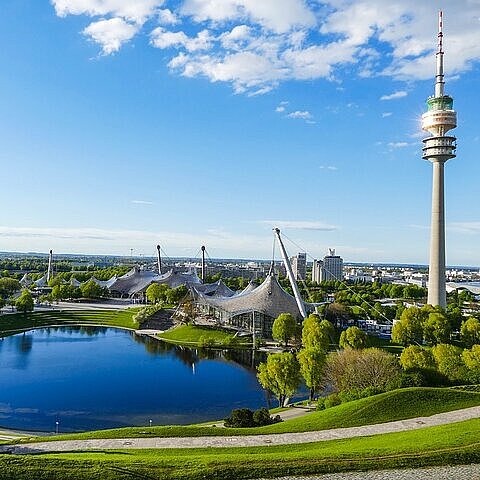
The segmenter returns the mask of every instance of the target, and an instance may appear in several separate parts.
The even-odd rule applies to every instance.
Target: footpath
[[[6,445],[0,446],[0,453],[23,454],[29,454],[51,452],[62,452],[84,450],[154,449],[195,448],[249,447],[307,443],[374,435],[415,430],[428,427],[450,424],[480,417],[480,406],[479,406],[423,417],[372,425],[307,432],[240,436],[192,437],[153,438],[96,439],[76,440],[64,440],[16,445]]]

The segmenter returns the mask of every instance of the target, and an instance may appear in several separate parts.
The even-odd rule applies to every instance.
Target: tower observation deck
[[[443,16],[441,10],[439,14],[438,47],[436,54],[436,73],[435,94],[427,99],[427,110],[422,116],[422,129],[426,131],[431,135],[423,140],[423,159],[430,161],[433,165],[432,202],[431,235],[428,294],[428,304],[436,306],[446,307],[445,262],[445,223],[444,200],[444,164],[450,159],[456,157],[456,137],[445,134],[457,126],[457,116],[453,106],[453,98],[444,94],[444,76],[443,25]]]

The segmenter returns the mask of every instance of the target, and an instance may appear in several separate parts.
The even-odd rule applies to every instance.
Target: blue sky
[[[480,265],[478,193],[478,83],[480,51],[480,3],[465,0],[435,1],[384,1],[208,0],[2,0],[0,20],[0,164],[2,168],[0,250],[116,254],[153,254],[159,242],[169,256],[193,256],[204,243],[211,257],[271,258],[272,226],[277,225],[313,257],[322,257],[331,246],[347,261],[428,263],[431,166],[422,160],[419,121],[427,95],[432,95],[438,7],[444,9],[447,92],[454,96],[459,118],[457,157],[446,166],[447,220],[447,263]],[[286,243],[291,254],[299,248]]]

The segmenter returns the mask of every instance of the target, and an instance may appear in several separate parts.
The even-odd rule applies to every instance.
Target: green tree
[[[21,285],[20,285],[19,281],[13,278],[0,278],[0,296],[5,297],[3,298],[8,297],[17,292],[21,289]]]
[[[400,362],[402,366],[405,370],[416,368],[425,369],[435,369],[435,361],[433,356],[431,350],[423,347],[414,345],[410,345],[403,350],[400,356]]]
[[[167,293],[169,289],[168,285],[164,284],[151,283],[146,290],[146,296],[150,302],[155,303],[165,302]]]
[[[323,369],[326,359],[326,350],[319,347],[307,347],[309,348],[304,348],[298,352],[297,357],[300,367],[300,372],[305,381],[306,386],[309,388],[310,396],[309,394],[310,401],[313,401],[315,393],[317,393],[322,383],[323,373]]]
[[[92,299],[101,297],[104,293],[104,289],[100,286],[93,280],[89,280],[88,282],[84,283],[80,286],[81,293],[84,298],[87,298]]]
[[[480,344],[480,321],[474,317],[470,317],[462,323],[460,331],[462,340],[469,348],[475,344]]]
[[[32,312],[34,308],[34,304],[33,299],[31,293],[27,290],[25,288],[20,296],[16,301],[15,304],[16,309],[21,312],[24,313]]]
[[[352,348],[357,349],[365,348],[367,340],[367,334],[359,328],[355,326],[352,326],[343,331],[340,336],[339,346],[342,348],[346,348],[348,347]]]
[[[471,349],[465,349],[462,354],[464,362],[469,371],[468,373],[470,382],[471,381],[474,383],[480,383],[480,344],[474,344]]]
[[[465,380],[467,377],[467,369],[462,354],[462,349],[453,345],[447,344],[439,344],[431,348],[432,352],[438,371],[447,377],[451,381]]]
[[[329,329],[331,325],[327,320],[323,321],[315,314],[311,314],[302,322],[302,343],[305,348],[317,347],[323,350],[327,350],[330,343]]]
[[[261,385],[266,389],[270,391],[278,398],[280,407],[284,406],[288,398],[295,393],[300,384],[300,372],[299,365],[294,355],[288,351],[283,353],[270,354],[265,363],[261,363],[258,367],[257,377]]]
[[[297,323],[294,317],[289,313],[281,313],[275,320],[273,324],[272,331],[272,335],[274,339],[279,341],[283,341],[286,347],[288,344],[288,340],[295,336],[296,331],[297,327]]]
[[[405,310],[404,310],[399,321],[394,324],[392,331],[392,342],[408,345],[414,343],[421,343],[423,336],[423,324],[427,316],[427,312],[417,307],[411,307]]]
[[[441,313],[434,312],[430,313],[423,326],[423,336],[425,341],[432,344],[446,343],[449,342],[451,333],[451,326],[449,320],[445,314]]]

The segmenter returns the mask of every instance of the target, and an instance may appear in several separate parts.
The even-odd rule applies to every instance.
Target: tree
[[[392,331],[392,341],[405,345],[408,345],[414,343],[421,343],[423,336],[423,323],[427,315],[425,311],[416,307],[411,307],[405,310],[404,310],[399,321],[394,324]]]
[[[315,393],[317,393],[322,384],[323,370],[326,359],[326,350],[319,347],[310,347],[302,349],[298,352],[297,357],[300,367],[300,372],[305,381],[306,386],[310,389],[310,401],[313,401]]]
[[[21,289],[21,286],[18,280],[11,278],[0,278],[0,296],[5,297],[3,298],[8,297],[17,292]]]
[[[469,347],[473,346],[475,344],[480,344],[480,321],[474,317],[470,317],[462,323],[460,331],[463,342]]]
[[[431,350],[423,347],[414,345],[410,345],[403,350],[400,356],[400,362],[402,366],[405,370],[418,368],[423,369],[435,369],[435,361],[433,356]]]
[[[442,313],[432,312],[434,313],[430,313],[423,326],[423,336],[425,341],[432,344],[446,343],[450,340],[451,330],[451,326],[447,316]]]
[[[93,280],[89,280],[88,282],[84,283],[80,286],[81,293],[84,298],[88,298],[92,299],[94,298],[98,298],[102,296],[104,292],[104,289],[100,286]]]
[[[439,344],[431,348],[438,371],[447,377],[451,381],[465,380],[467,377],[467,369],[462,354],[462,349],[453,345],[447,344]]]
[[[149,301],[153,303],[158,303],[166,301],[166,295],[169,288],[166,284],[151,283],[146,290],[146,295]]]
[[[341,332],[339,344],[341,348],[346,348],[348,347],[356,349],[360,349],[366,347],[367,337],[366,333],[356,326],[352,326]]]
[[[257,377],[261,385],[266,389],[270,391],[278,398],[280,407],[284,406],[288,397],[294,394],[300,383],[300,374],[299,365],[294,355],[288,351],[283,353],[271,354],[267,357],[266,363],[261,363],[258,367]]]
[[[25,313],[33,311],[34,307],[34,304],[33,299],[31,293],[27,290],[25,289],[15,302],[15,306],[18,311]]]
[[[289,313],[281,313],[275,320],[273,324],[272,331],[272,335],[274,339],[279,341],[283,341],[286,347],[288,344],[288,340],[294,336],[296,332],[297,327],[297,323],[294,317]]]
[[[317,314],[312,314],[303,321],[302,328],[302,343],[305,348],[317,347],[323,350],[327,350],[330,343],[330,338],[329,331],[331,324],[327,320],[321,321]]]
[[[376,348],[371,348],[360,350],[349,349],[342,350],[328,354],[324,369],[323,381],[323,385],[328,385],[332,387],[334,391],[339,391],[362,390],[369,387],[384,390],[389,383],[400,374],[400,369],[398,361],[394,355]]]
[[[465,349],[462,356],[465,364],[469,371],[469,379],[474,383],[480,383],[480,344],[474,344],[471,349]]]

